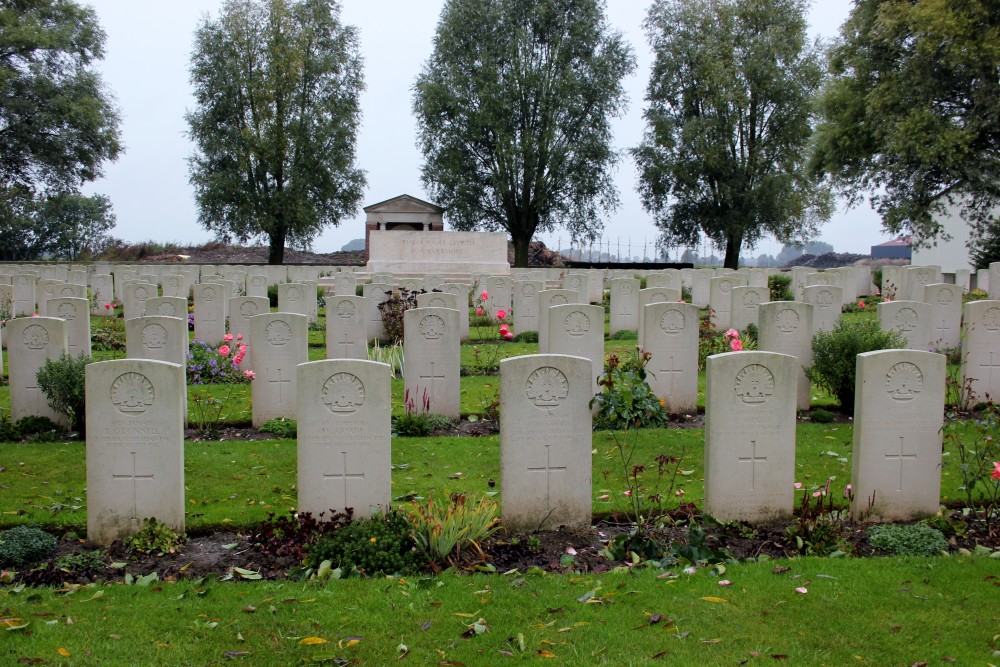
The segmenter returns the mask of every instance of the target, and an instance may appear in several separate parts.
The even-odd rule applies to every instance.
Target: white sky
[[[170,2],[138,2],[134,0],[82,0],[94,7],[107,36],[106,57],[98,66],[121,108],[125,154],[115,163],[106,165],[106,177],[86,189],[107,194],[113,201],[118,223],[111,235],[132,242],[147,240],[185,244],[207,241],[212,236],[198,225],[186,159],[194,149],[187,137],[183,114],[194,105],[187,73],[195,28],[206,11],[216,18],[221,0],[174,0]],[[362,96],[363,123],[358,142],[358,162],[369,178],[362,207],[404,193],[428,200],[419,178],[420,159],[411,107],[411,86],[432,48],[432,39],[443,0],[342,0],[344,22],[359,28],[367,89]],[[620,150],[639,144],[643,131],[643,99],[652,57],[641,28],[649,2],[645,0],[607,0],[609,22],[630,40],[638,61],[636,73],[625,82],[630,99],[629,112],[615,124],[615,144]],[[622,206],[605,220],[605,236],[624,247],[630,239],[637,255],[645,241],[652,246],[657,234],[635,191],[636,171],[626,156],[616,175]],[[871,245],[890,239],[881,230],[879,216],[867,206],[848,210],[841,206],[831,221],[823,227],[819,239],[832,244],[838,252],[868,253]],[[809,15],[813,37],[833,38],[851,10],[851,0],[818,0]],[[364,237],[364,214],[359,208],[356,215],[325,231],[313,244],[316,252],[333,252],[352,239]],[[781,245],[767,240],[745,255],[776,254]],[[558,232],[541,238],[552,248],[559,239],[568,247],[568,233]]]

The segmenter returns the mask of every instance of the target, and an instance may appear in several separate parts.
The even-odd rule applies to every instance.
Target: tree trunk
[[[525,268],[529,267],[529,254],[531,237],[512,236],[512,240],[514,248],[514,267]]]
[[[723,267],[734,270],[739,269],[739,261],[743,235],[742,232],[732,232],[726,236],[727,241],[726,246],[725,257]]]
[[[283,264],[283,260],[285,241],[285,234],[283,230],[279,232],[275,231],[270,233],[269,236],[270,242],[269,247],[268,264],[273,265],[279,265]]]

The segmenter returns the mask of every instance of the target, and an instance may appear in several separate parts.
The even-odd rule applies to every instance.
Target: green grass
[[[282,513],[296,507],[296,446],[294,440],[185,442],[185,486],[188,530],[248,525],[266,518],[269,512]],[[61,530],[85,528],[85,446],[81,443],[53,443],[0,444],[0,459],[8,469],[0,474],[0,490],[4,495],[0,527],[35,523]],[[396,498],[465,492],[478,495],[499,492],[502,482],[499,473],[499,437],[456,437],[394,438],[392,442],[392,496]],[[796,478],[808,491],[833,477],[832,492],[838,500],[851,477],[851,425],[800,424],[797,429]],[[704,462],[702,429],[649,429],[636,432],[632,463],[654,467],[657,454],[683,457],[676,490],[684,490],[684,501],[702,505]],[[596,432],[593,439],[593,505],[595,514],[620,510],[626,485],[610,432]],[[959,501],[964,498],[954,445],[946,443],[942,476],[942,502]],[[491,478],[498,484],[494,489],[488,486]]]
[[[2,589],[3,624],[25,628],[5,633],[5,661],[55,664],[146,665],[219,664],[285,665],[340,660],[369,665],[409,664],[483,665],[517,663],[598,665],[695,664],[886,665],[995,663],[996,589],[991,580],[996,565],[987,558],[833,560],[806,558],[783,562],[731,565],[724,575],[733,585],[724,589],[710,572],[661,578],[661,570],[638,570],[580,576],[510,574],[503,576],[445,574],[436,578],[347,580],[318,584],[265,582],[230,584],[207,582],[152,583],[145,586],[95,585],[79,589]],[[467,638],[462,636],[479,620],[487,631]],[[771,573],[775,564],[792,568],[781,574]]]

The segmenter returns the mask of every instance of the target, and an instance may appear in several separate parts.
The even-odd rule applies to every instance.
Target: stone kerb
[[[794,501],[796,392],[799,363],[794,357],[776,353],[744,351],[710,356],[707,361],[705,431],[705,511],[719,521],[741,520],[756,523],[764,523],[792,515]]]
[[[858,354],[854,422],[852,476],[853,494],[852,509],[857,516],[866,515],[871,504],[870,516],[884,520],[905,520],[935,515],[940,505],[941,460],[946,358],[942,355],[918,350],[884,350]]]
[[[651,354],[647,368],[647,379],[654,394],[664,399],[667,410],[672,414],[695,412],[697,405],[698,375],[698,345],[699,309],[691,304],[679,302],[661,302],[645,306],[644,322],[646,329],[644,333],[644,349]]]
[[[257,429],[268,420],[282,417],[295,419],[297,415],[296,378],[296,366],[308,362],[307,337],[307,315],[277,312],[258,315],[250,318],[250,338],[253,345],[248,345],[251,361],[251,367],[257,375],[252,384],[252,424]]]
[[[391,500],[391,368],[386,364],[362,360],[336,359],[299,364],[297,371],[299,411],[297,443],[298,459],[298,511],[308,511],[316,514],[353,508],[355,518],[366,518],[389,507]]]
[[[966,303],[964,307],[961,373],[963,387],[968,387],[970,400],[974,402],[986,400],[987,395],[993,400],[1000,398],[1000,300],[983,300]]]
[[[86,368],[86,412],[87,538],[104,545],[139,531],[145,518],[153,518],[182,533],[185,525],[183,438],[184,434],[185,372],[181,365],[155,361],[124,359],[89,364]]]
[[[590,377],[594,373],[590,360],[573,356],[541,354],[515,357],[500,361],[501,416],[500,427],[501,506],[504,525],[512,530],[530,531],[561,526],[589,529],[592,519],[592,418],[589,403],[593,395]]]
[[[367,341],[366,300],[362,297],[347,295],[345,296],[331,296],[326,299],[326,358],[331,359],[367,359]]]
[[[460,418],[460,356],[459,311],[442,308],[417,308],[408,310],[404,314],[404,391],[414,400],[414,409],[419,412],[427,411],[455,419]],[[425,410],[423,398],[426,392],[430,408]]]

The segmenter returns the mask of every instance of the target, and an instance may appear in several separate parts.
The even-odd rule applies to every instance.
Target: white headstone
[[[135,281],[130,281],[125,284],[123,290],[123,303],[124,317],[126,320],[134,317],[142,317],[145,313],[145,302],[149,299],[158,296],[157,287],[154,283]]]
[[[989,264],[989,269],[987,283],[988,292],[990,300],[1000,300],[1000,262],[993,262]]]
[[[930,344],[931,306],[921,301],[892,301],[879,303],[877,307],[881,328],[885,330],[898,330],[907,340],[909,349],[928,351]]]
[[[153,315],[125,320],[126,338],[126,356],[131,359],[141,359],[163,361],[177,364],[186,367],[189,340],[186,320],[174,317]]]
[[[113,310],[104,307],[106,303],[110,305],[115,299],[113,277],[109,274],[94,274],[91,278],[91,298],[94,305],[92,311],[92,315],[97,316],[113,316]]]
[[[203,283],[193,287],[194,299],[194,314],[195,338],[211,345],[216,345],[221,341],[226,333],[226,314],[225,289],[223,285],[215,283]]]
[[[672,414],[693,412],[697,409],[699,312],[695,305],[679,302],[662,302],[645,306],[644,322],[646,329],[643,336],[644,342],[643,349],[652,355],[646,367],[648,382],[654,394],[665,399],[665,407]]]
[[[52,299],[47,302],[47,311],[51,316],[65,320],[65,326],[67,338],[67,353],[74,357],[91,355],[91,332],[88,300],[84,298],[70,297],[65,298],[61,297]]]
[[[326,355],[328,359],[367,359],[367,337],[366,302],[364,298],[351,295],[328,297],[326,301]]]
[[[579,294],[570,290],[558,289],[556,290],[544,290],[538,293],[539,305],[538,317],[539,353],[544,354],[549,352],[548,342],[549,338],[549,308],[559,305],[579,302]]]
[[[539,323],[539,315],[540,293],[544,290],[545,284],[543,280],[513,281],[513,322],[515,332],[519,333],[527,331],[538,331]]]
[[[796,397],[798,409],[807,410],[810,406],[810,382],[803,369],[812,365],[813,306],[808,303],[794,302],[769,302],[761,305],[759,309],[759,327],[758,349],[762,351],[778,353],[795,357],[798,361],[797,375],[798,381]]]
[[[404,392],[414,400],[413,408],[418,412],[424,411],[424,395],[428,398],[429,412],[443,415],[456,420],[460,417],[460,352],[459,313],[455,310],[440,308],[418,308],[407,310],[404,314]]]
[[[308,511],[316,515],[353,508],[355,518],[366,518],[375,512],[388,510],[391,499],[391,400],[390,367],[386,364],[362,360],[335,359],[301,364],[297,370],[298,418],[297,422],[298,512]],[[356,299],[361,297],[348,296],[339,298]]]
[[[610,284],[610,301],[609,334],[613,335],[620,330],[632,330],[638,332],[639,320],[639,303],[640,281],[636,279],[613,279]]]
[[[641,346],[645,345],[643,339],[645,327],[644,317],[645,315],[645,307],[653,303],[674,302],[679,302],[681,298],[681,291],[672,288],[660,287],[643,289],[639,291],[638,310],[639,314],[638,323],[638,344]]]
[[[491,316],[501,309],[506,310],[510,310],[513,302],[512,287],[512,279],[508,276],[487,276],[485,283],[485,288],[488,292],[487,311]]]
[[[789,517],[792,513],[794,500],[796,388],[799,363],[795,358],[776,353],[745,351],[710,356],[707,361],[705,432],[705,512],[720,521],[744,521],[762,523]]]
[[[188,302],[186,298],[173,296],[162,296],[153,298],[146,300],[145,310],[146,316],[162,316],[179,318],[184,320],[186,326],[188,309],[187,306]]]
[[[713,312],[710,321],[714,331],[724,331],[730,328],[731,324],[732,290],[737,287],[746,285],[745,279],[737,275],[728,274],[712,278],[710,282],[710,302],[709,306]]]
[[[589,528],[592,520],[592,420],[590,406],[593,369],[589,360],[578,357],[545,354],[522,356],[502,360],[500,364],[500,386],[502,411],[500,415],[501,495],[503,523],[511,530],[531,531],[562,526]]]
[[[310,316],[310,311],[309,286],[304,283],[286,283],[278,285],[278,311],[299,314]]]
[[[758,308],[760,304],[770,300],[768,287],[752,286],[739,286],[732,289],[730,316],[730,326],[740,331],[745,331],[750,324],[758,325]]]
[[[995,401],[1000,397],[1000,300],[983,300],[966,303],[964,309],[961,373],[963,388],[968,387],[970,400],[974,402],[984,401],[988,398]]]
[[[15,317],[24,316],[29,316],[35,314],[36,292],[36,279],[33,275],[23,273],[12,275],[13,299],[13,314]]]
[[[297,415],[296,390],[296,366],[308,361],[307,336],[307,315],[277,312],[261,314],[250,318],[250,338],[252,343],[249,347],[250,365],[256,374],[252,384],[252,422],[257,429],[268,420],[282,417],[295,419]]]
[[[582,357],[590,360],[593,368],[591,379],[592,389],[592,396],[599,391],[598,378],[604,368],[604,311],[603,306],[573,303],[549,307],[548,312],[549,321],[548,344],[548,353]]]
[[[822,331],[831,331],[841,319],[843,301],[841,288],[833,286],[819,285],[804,287],[803,294],[804,302],[813,305],[813,329],[812,334]]]
[[[940,505],[941,462],[946,360],[943,355],[917,350],[883,350],[859,354],[857,358],[857,388],[855,399],[852,484],[854,496],[852,506],[855,515],[862,516],[872,501],[871,515],[884,521],[905,520],[935,515]]]
[[[69,426],[67,418],[50,407],[45,396],[38,386],[36,375],[46,359],[57,359],[67,351],[67,337],[64,319],[45,317],[23,317],[9,320],[3,333],[7,343],[11,420],[15,422],[31,415],[47,417],[60,424]]]
[[[924,302],[930,304],[930,346],[936,351],[958,348],[961,342],[961,322],[963,306],[963,292],[960,286],[952,284],[937,283],[925,286]]]
[[[462,340],[468,340],[470,333],[470,322],[469,301],[471,290],[471,285],[459,283],[442,283],[438,288],[443,292],[455,295],[460,316],[460,332]]]
[[[368,283],[363,285],[363,295],[366,307],[366,327],[368,342],[379,340],[386,334],[378,305],[391,298],[391,285],[387,283]]]
[[[185,372],[183,366],[157,361],[123,359],[89,364],[86,368],[86,409],[87,539],[105,545],[139,531],[144,519],[153,518],[183,534],[185,526],[184,485],[184,445]]]

